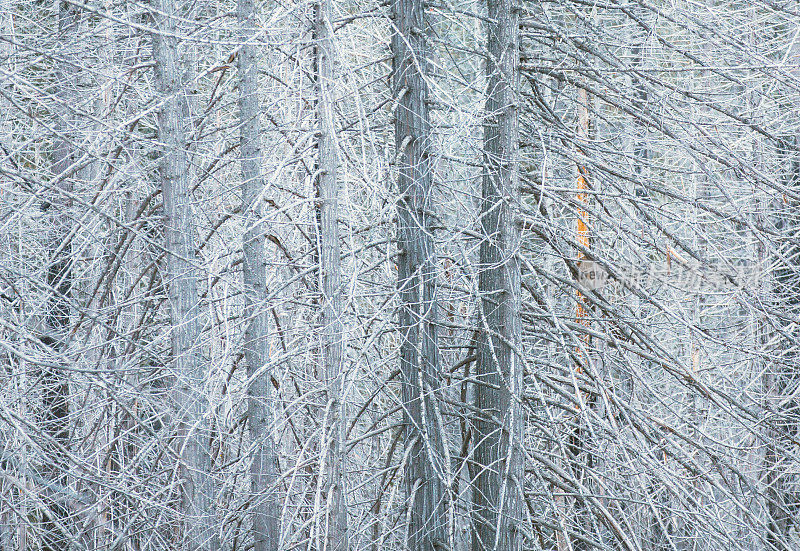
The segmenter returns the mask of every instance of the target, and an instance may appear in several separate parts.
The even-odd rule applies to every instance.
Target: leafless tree
[[[244,315],[247,324],[244,333],[244,352],[248,375],[247,411],[252,450],[252,461],[250,469],[251,505],[254,546],[254,551],[272,551],[278,549],[280,538],[280,511],[276,495],[277,467],[277,452],[273,437],[273,409],[269,367],[269,312],[267,306],[266,274],[265,223],[261,213],[265,188],[262,175],[261,110],[259,96],[258,48],[254,41],[258,38],[256,14],[252,0],[237,0],[237,13],[241,44],[237,57],[239,84],[240,150],[242,181],[242,212],[244,219],[243,253]]]
[[[797,425],[797,262],[798,10],[795,2],[527,1],[310,0],[260,3],[241,0],[131,2],[103,0],[52,3],[0,1],[0,447],[0,543],[3,549],[233,550],[472,550],[793,551],[800,549]]]
[[[153,56],[155,63],[155,80],[161,103],[158,116],[159,138],[164,147],[159,164],[159,174],[164,207],[166,267],[165,274],[170,306],[171,326],[171,359],[175,381],[174,393],[178,431],[179,479],[182,508],[185,518],[185,542],[189,549],[213,550],[219,547],[214,510],[214,488],[211,473],[211,458],[207,415],[208,404],[204,394],[205,370],[199,343],[201,329],[195,235],[188,175],[187,142],[185,135],[186,92],[179,65],[179,12],[175,0],[162,0],[156,6],[154,12]]]
[[[487,16],[487,90],[484,129],[484,158],[480,218],[481,237],[478,283],[478,328],[480,335],[477,347],[474,432],[474,467],[472,551],[521,549],[523,534],[519,526],[523,513],[522,437],[524,429],[523,410],[521,406],[522,384],[525,361],[521,351],[521,276],[518,256],[520,245],[518,162],[519,139],[518,66],[519,61],[518,10],[507,0],[489,0]]]
[[[334,106],[336,58],[329,0],[319,0],[314,7],[314,25],[318,130],[317,135],[318,160],[317,167],[318,222],[319,275],[322,298],[322,355],[327,393],[323,425],[324,462],[326,466],[325,508],[328,516],[324,524],[325,544],[319,547],[332,551],[347,551],[349,547],[348,520],[345,471],[346,465],[346,420],[343,397],[347,388],[343,361],[344,331],[342,304],[341,250],[339,232],[339,190],[338,169],[339,159]]]
[[[39,339],[43,345],[51,349],[57,354],[64,351],[67,343],[70,325],[70,300],[73,285],[72,230],[68,213],[72,183],[80,153],[74,144],[81,138],[73,133],[71,121],[74,115],[69,106],[77,99],[74,80],[78,72],[75,59],[69,59],[59,72],[57,93],[62,106],[60,110],[61,123],[57,125],[52,156],[52,183],[48,183],[41,210],[50,215],[52,227],[48,242],[48,262],[45,279],[48,296],[42,334]],[[45,460],[41,474],[44,479],[57,488],[67,486],[69,469],[70,427],[69,417],[70,393],[68,372],[61,365],[42,365],[40,377],[41,385],[43,445]],[[42,548],[47,551],[66,548],[70,545],[70,514],[65,498],[56,491],[50,491],[43,502],[42,519],[44,531],[42,535]],[[61,1],[58,8],[58,34],[65,40],[72,41],[79,30],[81,10]]]
[[[447,544],[445,512],[443,430],[438,400],[441,375],[441,366],[437,335],[439,322],[436,274],[437,264],[432,225],[434,217],[432,149],[429,110],[430,97],[426,79],[429,64],[423,1],[401,0],[392,4],[392,90],[394,106],[394,135],[398,170],[397,183],[399,196],[397,204],[398,292],[400,300],[398,323],[400,334],[400,372],[402,383],[402,405],[405,428],[405,444],[410,450],[404,475],[409,509],[407,548],[417,551],[445,548]]]

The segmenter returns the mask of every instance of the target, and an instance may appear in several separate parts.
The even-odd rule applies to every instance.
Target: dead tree
[[[335,56],[330,15],[330,3],[326,0],[319,0],[315,6],[314,32],[316,41],[315,51],[318,137],[318,163],[317,167],[319,278],[322,297],[322,358],[328,395],[323,435],[326,470],[326,492],[327,512],[325,548],[331,551],[346,551],[349,547],[348,525],[344,486],[346,436],[342,396],[345,386],[343,366],[343,341],[341,259],[338,224],[339,213],[337,168],[339,163],[333,104],[333,92]]]
[[[40,342],[60,356],[67,348],[70,322],[70,300],[73,282],[73,261],[71,255],[71,219],[67,211],[72,205],[73,175],[77,149],[74,141],[78,139],[72,129],[73,113],[68,107],[61,115],[52,155],[52,172],[55,183],[47,192],[40,209],[52,217],[51,233],[48,237],[49,262],[46,274],[48,296],[46,313]],[[66,487],[67,481],[70,432],[69,419],[69,373],[51,365],[42,365],[41,370],[41,420],[45,440],[42,447],[45,454],[41,475],[53,485],[42,502],[46,507],[42,514],[43,530],[41,544],[44,551],[67,549],[69,545],[69,512],[64,499],[58,497],[58,488]],[[80,10],[71,4],[59,1],[58,24],[59,33],[71,48],[75,48],[80,19]],[[77,68],[76,64],[65,62],[59,66],[57,93],[64,106],[74,105],[75,95],[74,90]],[[76,53],[68,50],[70,56]]]
[[[161,106],[158,112],[159,140],[163,147],[159,163],[159,174],[164,207],[166,254],[166,278],[171,319],[171,363],[175,379],[174,393],[180,467],[182,512],[184,516],[184,544],[189,549],[210,551],[218,548],[217,533],[212,505],[214,501],[209,436],[204,418],[208,406],[203,394],[204,371],[200,349],[200,307],[197,288],[199,276],[195,254],[195,234],[188,177],[187,143],[182,114],[187,110],[178,56],[178,12],[175,0],[155,0],[153,44],[156,89]]]
[[[262,155],[258,74],[255,13],[253,0],[237,0],[237,15],[242,45],[237,57],[239,81],[240,151],[242,178],[242,209],[245,227],[243,242],[244,317],[246,324],[244,339],[244,352],[250,384],[247,391],[248,420],[253,449],[251,468],[251,504],[254,540],[254,551],[277,551],[280,536],[279,505],[274,493],[277,474],[277,449],[271,432],[273,415],[271,389],[267,367],[269,359],[269,313],[267,307],[265,233],[260,207],[264,184],[262,173]]]
[[[423,2],[419,0],[399,0],[392,4],[394,29],[391,44],[393,59],[393,92],[397,103],[395,111],[395,138],[398,167],[397,239],[399,251],[398,272],[400,351],[400,364],[406,445],[412,448],[404,477],[409,501],[408,548],[415,551],[431,550],[446,543],[446,526],[442,477],[444,472],[442,431],[436,411],[441,370],[437,336],[438,311],[436,276],[437,264],[432,225],[432,209],[433,170],[431,160],[431,128],[429,114],[429,92],[425,74],[428,66]]]
[[[770,550],[787,551],[791,550],[792,528],[800,512],[800,492],[794,476],[787,466],[791,464],[792,450],[800,433],[800,401],[797,397],[800,380],[797,365],[798,358],[795,344],[800,336],[793,323],[780,330],[778,361],[771,362],[764,371],[764,389],[768,408],[774,420],[768,434],[764,460],[764,472],[765,494],[768,518],[765,539]],[[776,268],[772,282],[772,292],[775,305],[788,315],[795,316],[800,312],[800,249],[796,237],[800,221],[798,213],[800,202],[793,198],[800,187],[800,138],[790,136],[779,141],[778,156],[785,169],[782,183],[789,192],[776,199],[775,223],[777,227],[787,237],[776,245]]]
[[[520,401],[524,360],[519,356],[521,343],[520,310],[520,269],[517,257],[520,241],[517,213],[519,208],[518,162],[518,68],[519,62],[518,15],[510,0],[488,0],[487,37],[487,91],[484,128],[484,167],[480,213],[482,240],[479,253],[479,329],[474,404],[477,412],[474,421],[474,461],[472,543],[472,551],[511,551],[521,549],[522,535],[518,525],[523,516],[522,478],[524,473],[521,453],[523,422]]]

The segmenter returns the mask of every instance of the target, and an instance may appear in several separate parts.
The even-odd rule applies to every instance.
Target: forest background
[[[454,550],[799,551],[800,532],[800,5],[794,0],[464,0],[201,0],[0,0],[0,502],[0,547],[4,550]]]

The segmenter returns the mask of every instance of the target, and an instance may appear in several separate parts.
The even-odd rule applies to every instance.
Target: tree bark
[[[431,159],[431,133],[428,102],[429,92],[425,77],[428,66],[423,0],[399,0],[392,4],[395,29],[391,43],[393,58],[393,90],[398,103],[395,112],[395,139],[397,151],[399,200],[397,206],[398,219],[397,238],[399,251],[398,274],[400,348],[400,360],[406,445],[412,448],[404,475],[409,502],[408,549],[414,551],[447,548],[443,476],[445,472],[442,433],[436,412],[441,372],[437,335],[438,313],[436,273],[437,264],[431,219],[433,170]]]
[[[272,433],[273,410],[269,372],[266,368],[269,360],[269,312],[267,308],[265,230],[261,218],[260,197],[263,192],[261,129],[257,57],[255,12],[253,0],[237,0],[237,14],[242,46],[237,57],[239,80],[240,146],[242,178],[242,206],[245,228],[243,243],[243,275],[245,304],[243,316],[247,323],[244,338],[244,352],[250,383],[247,392],[249,430],[254,451],[251,467],[251,503],[254,543],[253,551],[277,551],[280,537],[280,507],[275,495],[275,485],[277,477],[277,450]]]
[[[523,422],[520,401],[524,362],[517,352],[521,344],[520,329],[520,269],[517,257],[520,241],[517,213],[519,205],[518,166],[518,15],[510,0],[488,0],[487,44],[488,54],[486,65],[488,83],[484,129],[484,167],[481,208],[481,231],[479,287],[479,322],[481,331],[477,348],[475,406],[482,413],[474,419],[474,453],[476,476],[473,493],[472,551],[508,551],[521,549],[522,534],[516,525],[522,521],[523,458],[521,452]]]
[[[181,496],[184,518],[184,544],[187,549],[210,551],[218,548],[216,524],[212,507],[214,501],[209,436],[204,418],[207,407],[202,388],[204,379],[203,364],[199,349],[200,344],[199,303],[197,290],[198,272],[195,259],[195,235],[188,178],[187,146],[182,116],[186,99],[183,91],[178,63],[177,12],[175,0],[155,0],[155,32],[153,36],[153,55],[155,62],[155,84],[162,105],[158,113],[159,139],[163,149],[160,160],[159,172],[164,208],[167,261],[165,279],[168,285],[168,297],[171,309],[171,358],[175,379],[174,396],[177,408],[178,442],[180,449]]]
[[[319,235],[320,265],[320,287],[322,294],[322,358],[326,376],[328,397],[324,441],[327,446],[326,469],[326,485],[327,513],[325,549],[329,551],[346,551],[349,547],[349,539],[344,487],[345,481],[345,447],[346,437],[342,396],[345,386],[343,366],[343,339],[341,269],[341,257],[338,226],[338,189],[337,170],[339,162],[333,108],[333,91],[335,59],[330,18],[330,3],[326,0],[319,0],[315,7],[316,64],[317,72],[318,162]]]
[[[70,237],[72,228],[71,219],[67,211],[72,205],[71,199],[65,194],[73,191],[72,178],[59,178],[59,183],[47,191],[41,210],[49,213],[52,219],[52,229],[49,239],[49,264],[45,275],[49,292],[41,342],[60,355],[66,350],[70,323],[70,301],[73,283],[72,261]],[[41,415],[45,442],[43,446],[46,461],[42,466],[43,479],[52,481],[54,486],[62,488],[67,485],[69,437],[69,383],[68,372],[49,366],[43,366],[41,371],[42,405]],[[70,515],[63,498],[55,495],[55,491],[50,490],[44,500],[48,510],[43,513],[43,531],[41,543],[43,551],[60,551],[71,547],[68,535]],[[72,112],[67,109],[61,114],[53,146],[52,163],[52,174],[57,177],[69,170],[75,160],[74,129]],[[59,2],[58,23],[59,33],[68,45],[68,55],[73,56],[80,19],[80,10],[71,4]],[[73,63],[63,63],[58,69],[59,84],[56,92],[64,105],[73,105],[75,100],[75,83],[77,68]]]
[[[767,409],[774,414],[773,429],[769,431],[764,460],[764,472],[765,495],[768,515],[766,537],[769,550],[788,551],[792,549],[792,526],[796,521],[793,509],[797,507],[797,494],[792,489],[794,475],[787,471],[792,446],[800,431],[800,424],[797,420],[798,402],[797,389],[800,378],[797,367],[798,356],[795,350],[800,335],[798,331],[790,326],[784,333],[779,346],[783,348],[778,355],[778,361],[770,362],[763,375]],[[797,315],[800,310],[800,287],[797,282],[800,269],[800,246],[795,239],[800,225],[800,202],[784,195],[774,200],[778,207],[776,226],[791,238],[777,248],[779,252],[775,261],[777,267],[773,282],[773,292],[776,305],[789,315]],[[790,136],[779,143],[778,157],[786,168],[784,183],[786,188],[796,192],[800,187],[800,137]]]

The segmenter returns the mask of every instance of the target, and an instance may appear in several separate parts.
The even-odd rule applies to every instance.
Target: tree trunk
[[[237,12],[240,35],[243,45],[237,57],[239,79],[240,147],[242,178],[242,206],[245,228],[243,243],[243,272],[245,304],[243,316],[246,322],[244,351],[250,385],[247,392],[249,428],[254,452],[251,467],[251,504],[254,540],[253,551],[274,551],[278,549],[280,534],[280,509],[275,494],[275,486],[277,475],[277,449],[271,432],[273,415],[269,370],[265,369],[269,360],[268,321],[266,277],[265,230],[261,219],[260,196],[265,188],[261,170],[262,156],[258,75],[257,64],[257,50],[254,44],[256,25],[253,0],[237,0]]]
[[[592,431],[585,424],[583,411],[579,411],[574,422],[575,426],[569,438],[569,460],[572,473],[576,480],[585,486],[590,482],[586,472],[592,468],[594,460],[589,439]],[[576,323],[586,328],[578,334],[577,360],[576,371],[579,375],[585,371],[594,372],[593,363],[597,362],[590,333],[591,323],[589,306],[582,292],[577,292]],[[579,163],[577,167],[577,201],[576,242],[585,249],[591,249],[592,242],[588,208],[590,199],[589,172],[585,164]],[[589,139],[591,100],[585,88],[579,88],[578,93],[578,103],[577,154],[586,155],[586,148]],[[587,526],[587,532],[591,533],[592,517],[584,497],[578,489],[576,496],[575,513],[578,526]],[[577,398],[582,407],[593,409],[595,405],[593,396],[582,394]],[[586,551],[587,545],[583,540],[575,538],[572,543],[573,551]],[[584,252],[578,249],[577,256],[580,261],[586,258]]]
[[[791,530],[796,519],[793,510],[798,507],[798,494],[792,490],[794,476],[787,471],[791,455],[792,441],[796,441],[800,428],[797,418],[798,405],[797,390],[800,377],[798,373],[796,345],[800,336],[798,331],[791,325],[783,331],[777,362],[769,362],[763,376],[767,409],[774,415],[773,429],[769,431],[764,460],[764,482],[768,517],[767,522],[766,541],[770,550],[787,551],[793,550]],[[784,243],[777,244],[778,254],[775,260],[776,269],[773,284],[773,292],[776,305],[788,316],[796,316],[800,310],[800,286],[797,281],[800,268],[800,246],[795,238],[800,224],[800,205],[797,200],[784,195],[774,200],[778,207],[776,224],[786,237]],[[792,136],[780,142],[778,155],[786,169],[784,183],[786,188],[795,192],[800,188],[800,139]]]
[[[184,96],[178,63],[177,13],[175,0],[157,0],[154,15],[156,32],[153,36],[153,55],[155,62],[155,85],[162,105],[158,113],[159,139],[163,148],[159,169],[164,208],[167,261],[165,279],[168,284],[168,297],[171,309],[171,350],[175,381],[174,396],[176,400],[182,500],[184,519],[184,544],[187,549],[210,551],[219,548],[212,506],[214,502],[209,437],[204,416],[207,406],[202,389],[204,377],[200,346],[199,302],[197,290],[198,272],[195,259],[194,227],[188,178],[187,146],[183,124]]]
[[[522,534],[516,525],[522,521],[523,458],[521,452],[523,422],[520,402],[524,363],[517,352],[521,346],[520,327],[520,267],[516,257],[520,244],[519,228],[516,217],[519,205],[518,168],[518,15],[510,0],[488,0],[487,46],[489,51],[486,63],[488,85],[484,129],[484,167],[481,208],[481,231],[479,287],[479,322],[481,331],[477,351],[475,406],[482,414],[474,420],[475,461],[477,472],[473,493],[472,551],[509,551],[521,549]]]
[[[322,356],[327,384],[328,399],[323,441],[327,446],[326,469],[326,483],[327,513],[325,549],[329,551],[346,551],[349,547],[348,523],[344,489],[345,447],[346,437],[342,396],[345,386],[342,364],[343,354],[343,336],[340,249],[338,225],[338,183],[337,179],[338,155],[334,118],[332,93],[335,61],[328,0],[320,0],[315,7],[315,21],[317,84],[318,137],[318,173],[320,276],[320,287],[322,294]]]
[[[437,262],[434,247],[431,215],[433,170],[430,159],[431,135],[428,105],[428,87],[423,75],[428,65],[423,0],[400,0],[392,4],[395,29],[391,44],[393,56],[393,90],[398,103],[395,112],[395,136],[398,164],[398,270],[400,348],[403,410],[407,444],[411,449],[405,474],[405,481],[409,502],[408,548],[413,551],[446,548],[447,541],[443,484],[444,462],[442,431],[436,412],[441,373],[437,334],[438,313],[436,276]]]
[[[55,187],[47,191],[41,210],[49,213],[52,218],[52,231],[49,237],[49,262],[46,277],[49,293],[43,333],[39,340],[58,355],[66,351],[70,322],[70,299],[73,281],[70,235],[72,227],[71,218],[67,212],[72,204],[72,200],[61,192],[71,193],[73,189],[72,178],[62,178]],[[69,385],[68,372],[47,365],[41,367],[42,407],[41,414],[45,443],[43,447],[46,462],[42,466],[43,479],[53,482],[54,489],[67,487],[69,435]],[[47,551],[61,551],[69,548],[69,514],[64,499],[51,489],[44,500],[48,510],[43,514],[42,550]],[[60,118],[57,135],[53,145],[52,174],[57,177],[69,170],[75,160],[74,130],[72,112],[67,109]],[[58,25],[60,36],[74,49],[80,19],[80,10],[71,4],[59,1]],[[75,97],[74,87],[78,69],[71,63],[63,63],[58,70],[59,85],[57,93],[64,105],[74,105]]]

